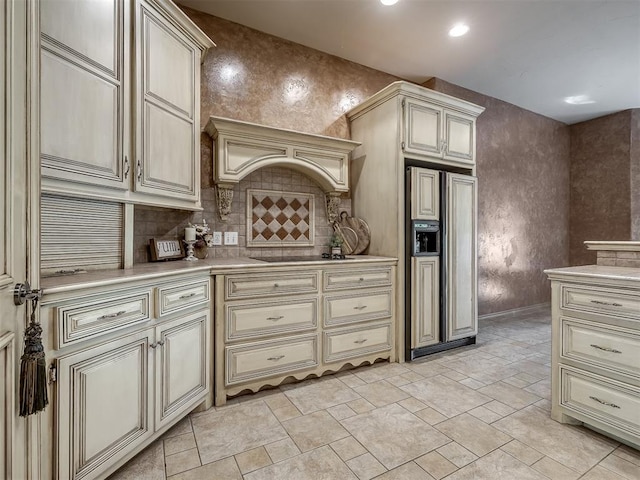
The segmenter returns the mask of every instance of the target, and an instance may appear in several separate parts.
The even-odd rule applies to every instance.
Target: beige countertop
[[[397,258],[366,255],[358,255],[356,256],[349,256],[344,260],[332,260],[328,259],[304,261],[300,260],[283,262],[271,262],[246,257],[226,258],[209,258],[191,262],[181,260],[141,264],[125,269],[114,269],[94,271],[65,276],[46,277],[41,279],[40,288],[47,294],[64,292],[78,289],[112,285],[125,281],[144,280],[150,280],[173,275],[196,273],[220,274],[235,270],[270,269],[281,267],[304,266],[313,265],[319,267],[328,265],[335,266],[346,266],[360,263],[395,262]]]
[[[565,278],[568,276],[578,278],[582,277],[617,280],[640,281],[640,268],[607,266],[599,265],[588,265],[584,266],[578,266],[561,268],[549,269],[543,271],[553,280],[560,277]]]

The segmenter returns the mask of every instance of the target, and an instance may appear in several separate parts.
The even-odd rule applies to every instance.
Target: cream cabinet
[[[440,342],[440,261],[439,257],[412,257],[411,261],[412,289],[412,301],[411,310],[412,314],[411,347],[413,349],[436,344]]]
[[[111,0],[90,3],[40,1],[41,24],[41,148],[43,191],[179,208],[200,209],[199,175],[200,167],[200,135],[199,120],[200,64],[204,54],[214,44],[169,0]]]
[[[276,386],[289,377],[300,380],[311,375],[319,376],[328,371],[335,372],[347,364],[354,365],[386,358],[394,360],[393,336],[394,308],[394,261],[360,262],[352,266],[348,260],[327,265],[271,267],[263,270],[231,271],[216,275],[216,405],[223,405],[228,397],[247,391],[257,391],[267,385]]]
[[[190,274],[150,281],[131,281],[119,286],[92,286],[76,290],[45,293],[41,315],[53,348],[46,356],[52,363],[52,378],[56,378],[50,398],[53,405],[51,423],[56,462],[49,477],[63,479],[92,479],[103,478],[165,431],[197,406],[212,399],[211,390],[212,357],[210,287],[210,277]],[[165,308],[167,304],[174,304],[170,312]]]
[[[423,100],[410,97],[403,98],[402,105],[404,112],[403,120],[404,124],[402,148],[407,156],[420,158],[426,156],[471,165],[475,164],[475,116],[451,109],[437,102],[433,102],[427,94]]]
[[[447,217],[447,274],[446,279],[447,297],[447,340],[454,340],[476,335],[478,330],[477,319],[477,178],[467,175],[447,174],[447,186],[448,208],[446,213]]]
[[[440,179],[439,171],[412,167],[411,172],[411,220],[440,220],[440,201],[439,197],[440,187],[439,183]]]
[[[552,418],[563,423],[584,423],[612,436],[636,448],[640,448],[640,323],[640,294],[639,269],[635,268],[591,266],[546,270],[552,284]]]

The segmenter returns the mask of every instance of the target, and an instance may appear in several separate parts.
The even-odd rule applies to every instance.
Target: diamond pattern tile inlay
[[[253,247],[272,246],[276,247],[289,246],[314,246],[314,195],[306,193],[269,191],[263,190],[247,190],[247,202],[248,208],[247,217],[250,221],[247,227],[247,245]]]

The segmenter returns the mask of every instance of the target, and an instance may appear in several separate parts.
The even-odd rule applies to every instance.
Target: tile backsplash
[[[184,239],[184,228],[190,223],[201,223],[204,218],[213,231],[228,232],[238,232],[238,245],[230,246],[223,245],[201,250],[200,254],[208,254],[208,258],[218,258],[246,256],[255,257],[318,255],[328,251],[328,243],[333,230],[327,219],[324,192],[312,179],[292,169],[271,167],[260,169],[250,174],[234,187],[232,210],[227,221],[220,220],[215,199],[215,190],[209,186],[202,188],[201,196],[204,209],[202,213],[143,206],[135,206],[134,263],[145,263],[150,261],[149,242],[150,238],[171,239]],[[313,246],[280,246],[267,248],[247,246],[247,190],[266,190],[283,194],[298,192],[313,198],[313,208],[315,223],[313,239]],[[340,211],[346,211],[351,215],[351,201],[348,197],[341,199]]]

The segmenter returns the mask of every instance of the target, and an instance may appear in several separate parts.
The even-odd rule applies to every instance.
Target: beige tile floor
[[[369,480],[439,479],[456,480],[640,480],[640,453],[585,428],[558,424],[550,419],[550,324],[549,307],[515,315],[511,314],[481,322],[477,344],[404,364],[380,363],[231,400],[228,405],[189,416],[113,475],[110,480],[134,479],[253,480]]]

